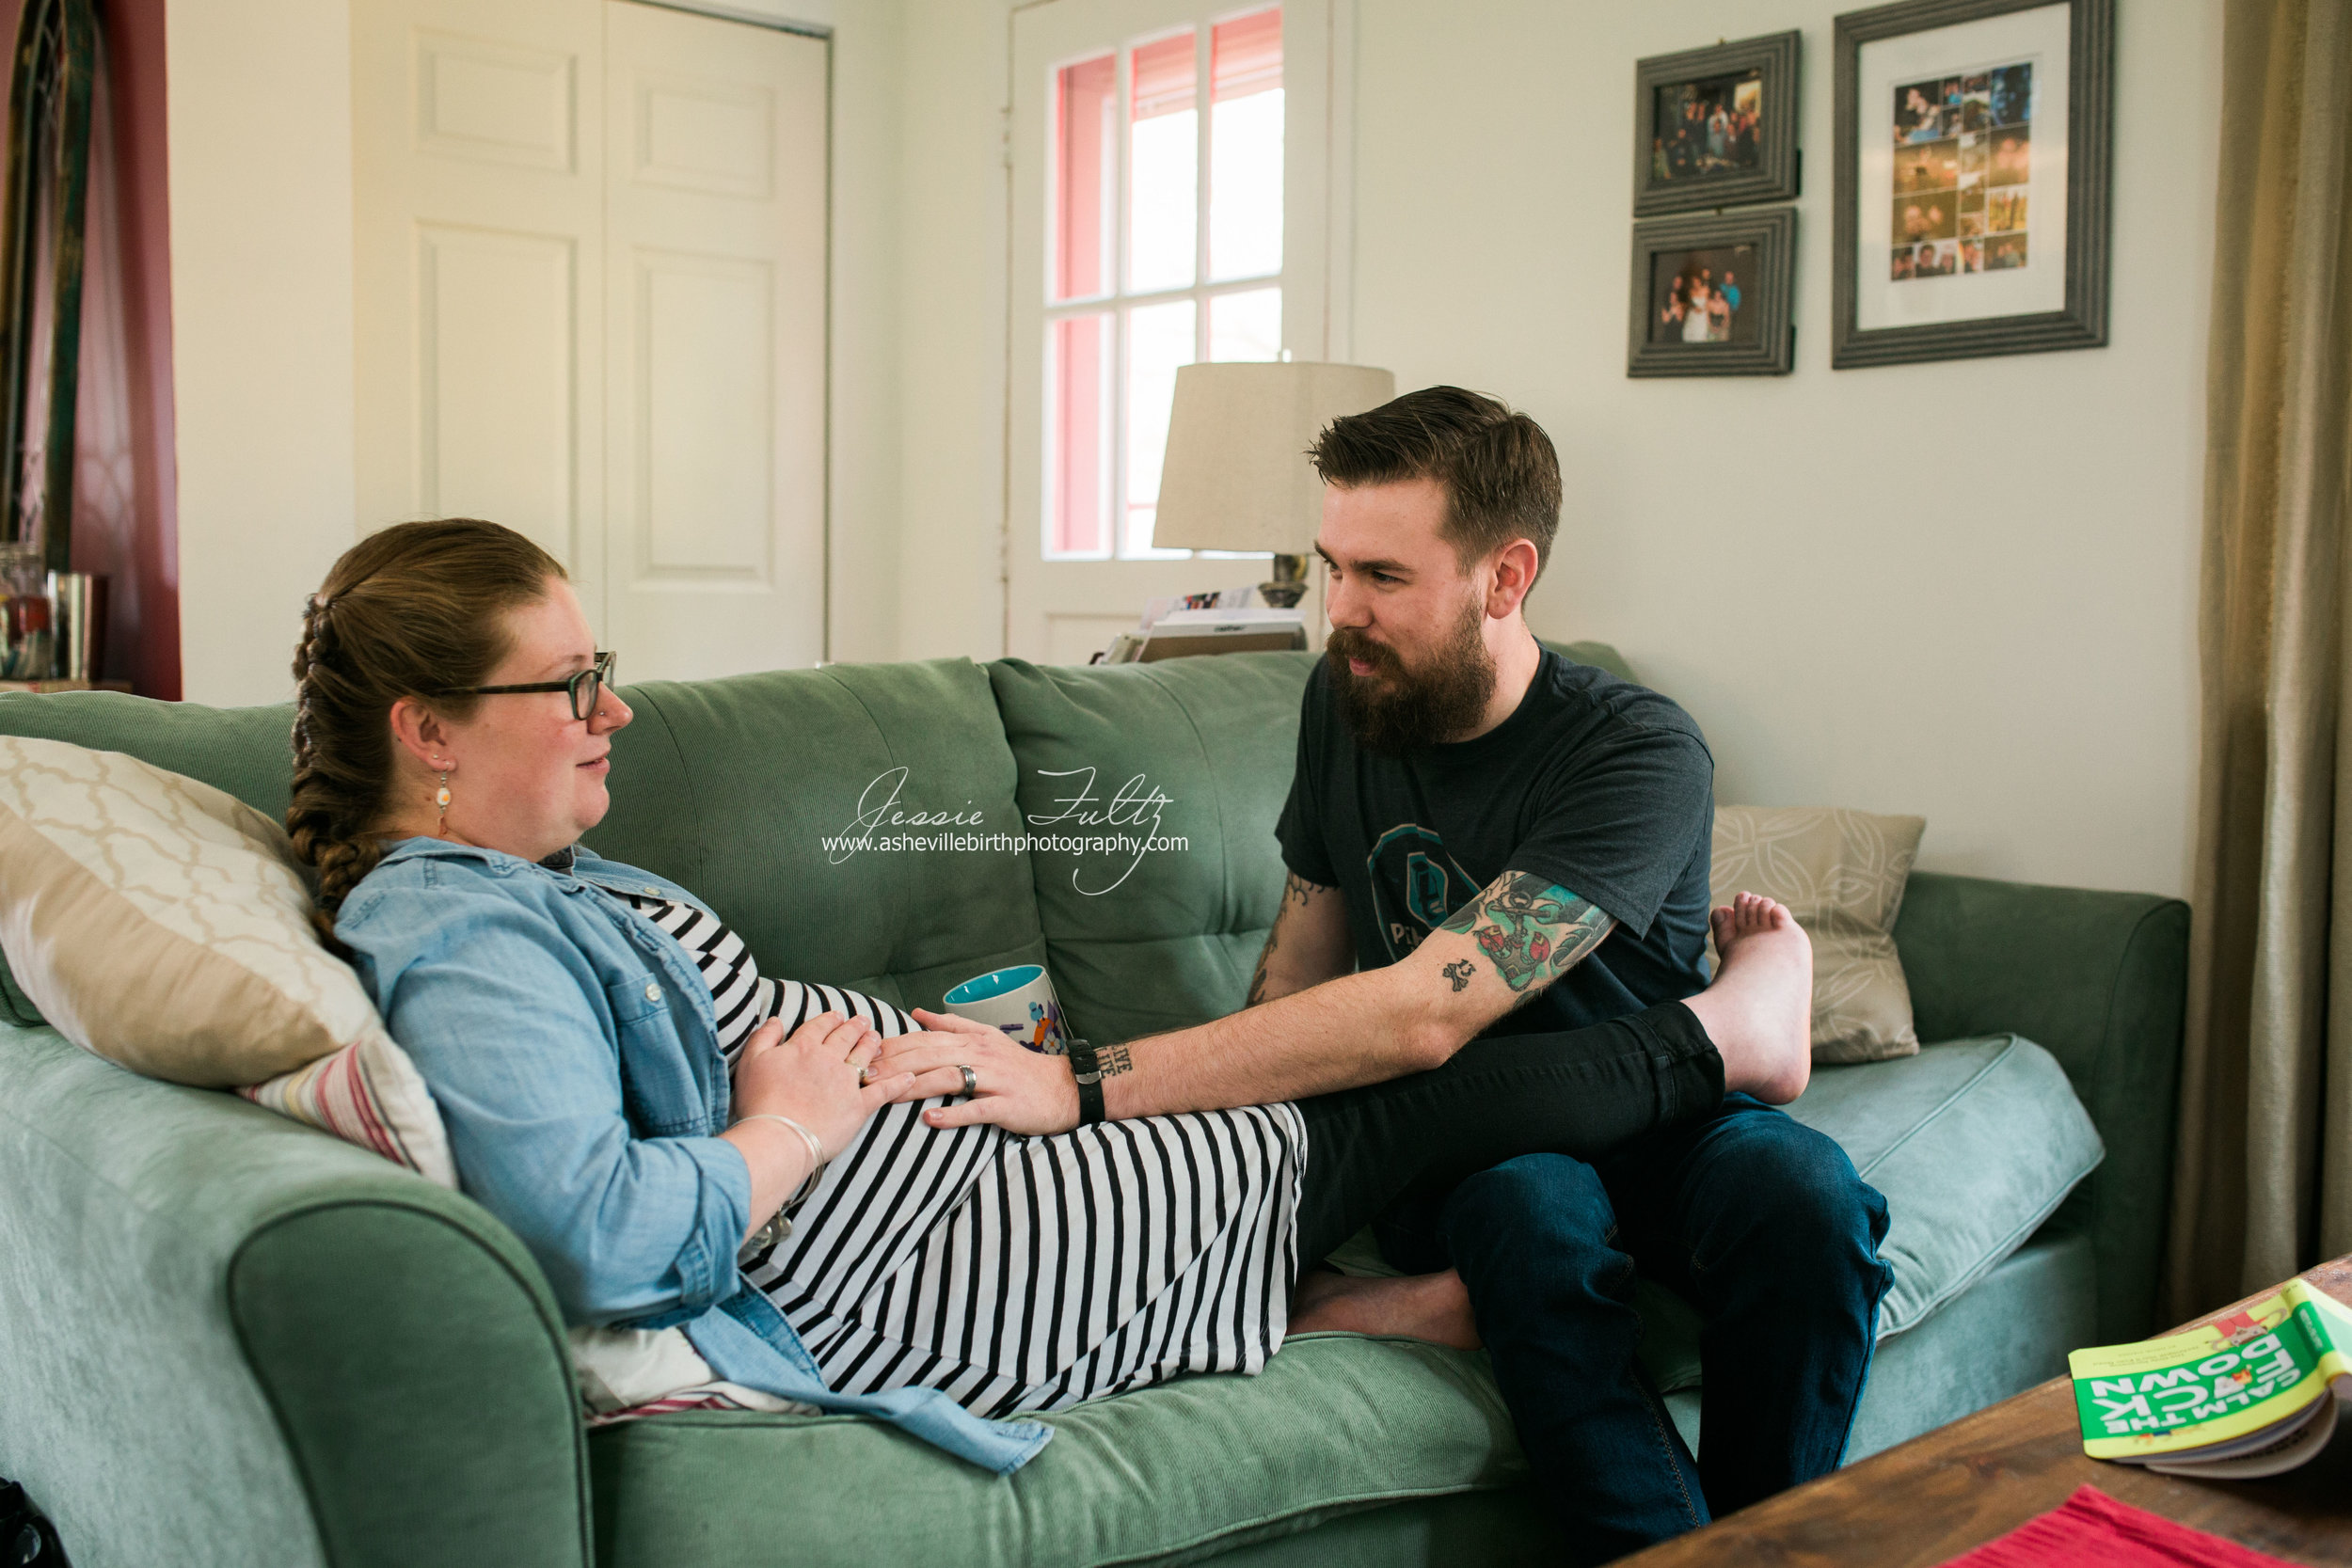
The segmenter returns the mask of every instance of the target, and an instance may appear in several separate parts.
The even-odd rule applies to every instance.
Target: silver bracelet
[[[779,1213],[802,1202],[815,1187],[827,1161],[821,1143],[817,1136],[802,1124],[790,1117],[775,1114],[755,1114],[741,1117],[739,1121],[764,1119],[781,1123],[798,1134],[806,1145],[812,1161],[810,1170],[792,1193],[779,1207]]]

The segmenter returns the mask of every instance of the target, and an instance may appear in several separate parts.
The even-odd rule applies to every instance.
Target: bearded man
[[[1277,832],[1290,875],[1251,991],[1256,1006],[1347,974],[1403,964],[1438,934],[1471,928],[1521,1003],[1479,1032],[1483,1040],[1571,1029],[1696,993],[1706,984],[1713,762],[1697,724],[1670,699],[1541,646],[1522,609],[1549,555],[1562,499],[1553,444],[1534,420],[1479,394],[1440,386],[1333,422],[1311,452],[1327,489],[1317,549],[1328,568],[1329,641],[1304,699],[1295,775]],[[1877,1306],[1892,1275],[1877,1257],[1887,1211],[1836,1144],[1764,1102],[1794,1098],[1805,1080],[1801,1064],[1790,1080],[1727,1094],[1706,1117],[1647,1136],[1596,1167],[1560,1154],[1525,1157],[1398,1205],[1377,1229],[1397,1267],[1457,1270],[1542,1494],[1581,1560],[1605,1561],[1833,1469],[1841,1458],[1874,1343]],[[1644,1275],[1685,1297],[1703,1317],[1703,1446],[1695,1464],[1637,1361],[1636,1278]],[[1358,1287],[1331,1281],[1316,1303],[1321,1324],[1342,1327]],[[1382,1285],[1366,1295],[1367,1326],[1388,1319]],[[1463,962],[1439,970],[1445,983],[1466,983]]]
[[[1836,1144],[1775,1110],[1807,1084],[1810,944],[1777,905],[1770,934],[1741,939],[1724,979],[1764,974],[1746,1028],[1667,1037],[1561,1066],[1563,1035],[1685,1001],[1707,988],[1712,762],[1696,724],[1667,698],[1542,648],[1521,613],[1556,531],[1562,490],[1553,445],[1534,421],[1484,396],[1436,387],[1332,423],[1311,453],[1327,484],[1318,550],[1327,566],[1331,639],[1305,694],[1295,775],[1277,832],[1289,875],[1245,1008],[1209,1023],[1062,1058],[1006,1047],[991,1028],[917,1009],[927,1032],[892,1041],[875,1070],[963,1077],[963,1100],[924,1115],[934,1128],[991,1122],[1023,1132],[1057,1132],[1085,1122],[1344,1093],[1411,1074],[1491,1094],[1502,1123],[1531,1062],[1563,1073],[1579,1095],[1638,1106],[1655,1127],[1595,1164],[1555,1153],[1444,1171],[1394,1204],[1376,1229],[1403,1279],[1309,1275],[1290,1306],[1289,1330],[1351,1329],[1485,1347],[1571,1560],[1603,1562],[1835,1467],[1844,1449],[1890,1274],[1876,1257],[1887,1212]],[[1695,1465],[1638,1365],[1637,1274],[1684,1294],[1703,1316],[1704,1444]],[[1368,1149],[1314,1144],[1309,1161],[1361,1164]]]

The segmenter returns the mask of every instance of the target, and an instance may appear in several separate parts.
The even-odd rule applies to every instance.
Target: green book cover
[[[2097,1459],[2143,1460],[2211,1449],[2285,1424],[2329,1394],[2334,1378],[2352,1378],[2352,1311],[2298,1279],[2214,1323],[2160,1339],[2073,1352],[2068,1360],[2086,1451]]]

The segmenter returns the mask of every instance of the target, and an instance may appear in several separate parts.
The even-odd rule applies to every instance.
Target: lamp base
[[[1258,585],[1259,597],[1269,607],[1280,609],[1296,608],[1309,587],[1305,578],[1306,557],[1302,555],[1277,553],[1272,556],[1272,578]]]

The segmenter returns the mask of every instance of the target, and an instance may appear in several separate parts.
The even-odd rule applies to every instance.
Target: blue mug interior
[[[946,1006],[966,1005],[991,1000],[1019,990],[1041,977],[1044,973],[1041,965],[1028,964],[1010,967],[969,979],[947,991],[944,1000]]]

